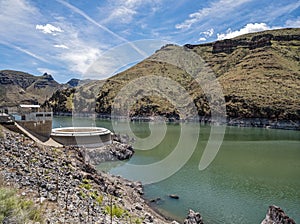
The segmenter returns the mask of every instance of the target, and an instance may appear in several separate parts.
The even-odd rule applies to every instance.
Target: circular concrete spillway
[[[61,144],[64,145],[71,145],[84,146],[89,148],[94,147],[100,147],[107,144],[110,144],[112,140],[111,139],[112,133],[108,129],[100,127],[65,127],[63,128],[58,128],[52,129],[51,137],[56,141]]]

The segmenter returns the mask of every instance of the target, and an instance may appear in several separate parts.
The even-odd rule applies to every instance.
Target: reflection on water
[[[145,186],[145,197],[151,199],[160,197],[161,199],[156,207],[169,216],[182,220],[186,215],[189,208],[199,211],[204,219],[205,223],[260,223],[265,216],[269,205],[274,204],[282,207],[289,216],[295,219],[296,223],[300,223],[300,132],[294,131],[248,128],[227,127],[225,137],[219,152],[211,165],[203,171],[199,171],[198,165],[209,136],[210,126],[201,126],[199,136],[197,146],[192,156],[182,169],[172,176],[162,181]],[[177,144],[180,133],[180,124],[169,124],[163,141],[151,150],[137,150],[129,163],[134,164],[150,164],[161,160],[169,155]],[[98,169],[103,169],[111,173],[121,175],[129,179],[136,179],[120,162],[102,163]],[[131,123],[131,128],[138,137],[146,137],[150,135],[148,123],[137,123]],[[72,118],[54,118],[54,125],[71,126]],[[93,125],[105,127],[112,130],[111,121],[96,120]],[[86,119],[76,119],[77,126],[87,126],[90,121]],[[179,194],[180,200],[169,199],[168,194]],[[190,144],[186,144],[183,148],[188,148]],[[193,136],[192,127],[189,135]],[[189,124],[192,126],[197,124]]]

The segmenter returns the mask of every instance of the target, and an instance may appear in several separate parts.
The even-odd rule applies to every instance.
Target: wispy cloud
[[[104,26],[93,19],[88,15],[78,8],[63,0],[55,0],[65,6],[75,13],[76,13],[80,15],[93,24],[103,30],[122,41],[127,41],[127,40],[120,36],[116,33],[111,30],[105,26]]]
[[[300,17],[297,18],[293,20],[287,20],[285,24],[286,27],[296,28],[300,28]]]
[[[99,49],[91,47],[84,47],[86,48],[78,47],[77,48],[70,51],[65,52],[57,56],[61,59],[61,60],[66,62],[70,71],[81,74],[84,74],[89,67],[100,57],[101,53]]]
[[[176,29],[188,29],[192,27],[193,25],[198,23],[207,18],[212,18],[216,16],[225,16],[236,9],[237,8],[241,6],[245,3],[250,1],[252,0],[220,0],[216,2],[215,2],[210,5],[210,7],[200,9],[200,10],[196,12],[189,15],[189,19],[187,19],[183,22],[175,25]]]
[[[17,50],[26,54],[34,58],[44,62],[49,63],[49,61],[42,57],[26,49],[24,49],[21,47],[10,44],[7,43],[6,45],[16,49]]]
[[[206,31],[200,32],[200,36],[199,41],[206,41],[207,39],[207,38],[211,37],[214,33],[214,29],[212,28],[211,28]]]
[[[9,1],[0,1],[0,39],[6,41],[11,42],[22,41],[26,41],[31,34],[34,27],[34,21],[38,19],[40,15],[39,10],[37,9],[25,0],[11,0]]]
[[[261,13],[261,17],[262,16],[266,17],[266,15],[272,20],[283,16],[289,14],[295,10],[297,10],[300,6],[300,1],[298,0],[297,2],[297,0],[291,3],[287,3],[275,8],[275,7],[270,10],[263,15],[263,13]]]
[[[126,7],[124,6],[119,6],[116,8],[114,8],[108,17],[101,22],[106,23],[113,21],[117,21],[116,20],[119,22],[128,24],[129,23],[133,20],[134,15],[135,15],[138,13],[134,10],[136,9]]]
[[[62,55],[62,59],[69,61],[77,62],[75,67],[73,67],[82,73],[86,71],[87,66],[91,64],[93,60],[96,60],[99,55],[99,50],[95,48],[91,48],[91,49],[86,51],[82,49],[81,51],[77,52],[80,55],[73,55],[75,54],[67,55],[69,54]],[[116,33],[109,29],[105,26],[99,23],[93,19],[88,15],[78,8],[65,1],[61,0],[56,1],[60,3],[68,8],[72,11],[80,15],[93,24],[103,30],[110,34],[114,37],[122,41],[123,42],[128,43],[128,45],[132,47],[132,50],[134,50],[144,57],[148,56],[144,51],[137,47],[131,42]],[[135,2],[134,0],[132,1],[128,0],[128,5],[130,2],[130,4]],[[86,69],[81,69],[84,68]]]
[[[139,14],[144,14],[144,12],[146,8],[148,14],[151,13],[156,12],[158,9],[160,0],[116,0],[109,3],[112,4],[104,9],[109,12],[107,18],[102,21],[104,23],[114,22],[123,23],[127,24],[133,21],[134,17]]]
[[[262,31],[267,30],[273,29],[266,24],[264,23],[250,23],[248,24],[247,24],[242,28],[239,30],[233,31],[229,28],[226,33],[217,34],[217,39],[219,40],[233,38],[237,36],[249,33]],[[273,28],[274,30],[274,27]]]
[[[46,34],[51,34],[55,36],[56,35],[58,34],[56,33],[60,33],[64,31],[59,27],[54,26],[51,24],[47,24],[45,25],[36,25],[36,29],[41,31],[42,32]]]

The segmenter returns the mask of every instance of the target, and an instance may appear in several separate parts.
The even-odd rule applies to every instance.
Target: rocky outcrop
[[[67,84],[71,87],[75,87],[78,86],[78,85],[80,81],[81,80],[77,79],[74,78],[70,80],[65,84]]]
[[[233,39],[226,39],[214,42],[215,43],[207,43],[199,45],[197,45],[187,44],[183,46],[190,49],[194,49],[197,46],[212,46],[212,53],[228,53],[228,54],[232,53],[235,49],[239,48],[243,48],[254,49],[272,45],[272,40],[277,41],[291,41],[295,40],[299,41],[300,39],[300,35],[276,35],[270,34],[266,33],[268,34],[261,34],[253,36],[250,40],[246,39],[247,38]]]
[[[274,205],[270,205],[272,206],[269,206],[268,213],[267,211],[266,218],[260,223],[263,224],[296,224],[294,220],[291,218],[289,218],[281,208]]]
[[[219,41],[216,41],[213,45],[212,53],[220,53],[222,52],[227,53],[231,53],[236,49],[239,47],[244,48],[254,49],[272,45],[271,40],[275,37],[271,34],[264,34],[262,35],[258,35],[254,36],[251,40],[239,39],[227,39]]]
[[[86,162],[93,165],[97,165],[103,162],[108,161],[126,160],[130,158],[131,158],[134,153],[134,151],[131,145],[126,144],[115,141],[113,141],[112,144],[101,146],[103,147],[95,148],[81,148],[80,150],[85,161]]]
[[[63,87],[63,85],[56,82],[50,74],[45,73],[41,76],[35,76],[24,72],[9,70],[2,70],[0,73],[0,87],[1,91],[0,98],[0,106],[16,106],[20,104],[36,103],[41,104],[45,101],[45,99],[53,94],[57,90]]]
[[[201,217],[200,213],[192,211],[194,210],[189,210],[188,216],[187,217],[184,221],[184,224],[203,224],[202,215]]]

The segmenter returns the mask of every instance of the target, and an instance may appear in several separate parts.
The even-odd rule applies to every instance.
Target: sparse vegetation
[[[17,195],[16,190],[7,188],[2,186],[0,188],[0,223],[13,223],[20,224],[27,223],[30,221],[37,222],[41,222],[43,221],[42,217],[42,213],[41,209],[34,205],[32,201],[24,199]]]
[[[0,139],[3,138],[4,138],[3,128],[0,124]]]
[[[265,31],[247,34],[225,41],[221,41],[200,45],[186,45],[185,49],[196,53],[205,61],[205,65],[216,75],[218,81],[222,87],[226,102],[227,116],[233,118],[258,118],[300,120],[299,100],[300,90],[300,54],[300,28]],[[111,114],[113,104],[118,108],[115,98],[122,88],[131,90],[130,84],[134,80],[151,75],[171,79],[183,87],[193,100],[199,115],[206,117],[210,116],[210,108],[206,97],[198,83],[185,71],[174,65],[155,60],[163,53],[166,57],[170,54],[174,55],[179,46],[173,45],[166,45],[152,56],[130,68],[104,81],[93,82],[73,88],[56,91],[44,105],[52,107],[54,112],[62,112],[71,113],[75,106],[76,112],[96,112],[100,114]],[[168,99],[157,91],[146,92],[143,85],[135,91],[137,100],[131,109],[129,116],[161,116],[178,119],[179,117],[184,118],[185,115],[179,114],[178,108]],[[169,95],[178,95],[178,91],[174,89],[168,89],[170,85],[160,83],[162,89],[166,90]],[[189,63],[188,58],[184,58],[185,62]],[[137,96],[145,96],[140,98]]]
[[[105,214],[109,214],[110,215],[118,217],[116,218],[121,218],[124,214],[128,214],[125,212],[127,211],[122,208],[116,205],[112,205],[112,206],[107,205],[104,210]]]

